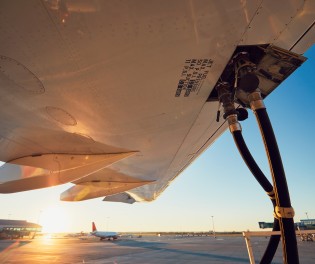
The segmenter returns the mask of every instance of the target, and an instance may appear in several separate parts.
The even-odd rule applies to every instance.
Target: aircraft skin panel
[[[282,37],[283,32],[291,22],[295,20],[297,16],[300,16],[306,2],[302,0],[284,1],[274,1],[268,0],[266,1],[261,1],[255,12],[255,15],[251,19],[248,24],[241,39],[240,45],[258,44],[273,43]],[[288,49],[292,44],[287,39],[286,44]],[[292,38],[291,41],[295,41]]]
[[[130,190],[128,192],[139,197],[144,200],[149,201],[157,198],[160,193],[171,183],[174,178],[178,175],[209,146],[226,130],[227,126],[222,118],[220,122],[216,122],[215,117],[209,113],[217,112],[218,103],[209,103],[209,102],[205,104],[196,121],[187,135],[184,141],[180,147],[175,158],[172,161],[166,172],[164,174],[164,178],[158,186],[158,183],[145,186],[136,189]],[[151,193],[153,188],[159,190],[155,192],[152,199]],[[172,174],[173,178],[168,177]],[[208,122],[203,122],[204,120],[208,120]],[[213,133],[214,128],[216,132]],[[211,172],[208,173],[211,175]],[[167,182],[167,185],[164,183]]]
[[[35,1],[1,1],[0,32],[4,41],[0,43],[0,102],[1,106],[0,117],[0,160],[7,161],[42,153],[95,154],[117,153],[136,151],[135,155],[107,167],[126,175],[154,183],[131,190],[135,197],[148,201],[156,198],[165,187],[224,131],[223,121],[215,122],[217,102],[205,102],[238,44],[276,43],[287,49],[294,44],[309,27],[314,8],[312,3],[300,1],[253,1],[243,2],[219,1],[102,1],[64,1],[67,9],[59,7],[57,1]],[[201,76],[191,90],[181,89],[180,85],[195,71]],[[304,45],[302,39],[295,48],[303,52],[315,38],[308,35],[309,41]],[[295,28],[289,35],[289,27]]]
[[[292,49],[292,51],[299,53],[303,53],[305,47],[310,47],[314,44],[315,28],[315,20],[312,25],[311,25],[309,30],[296,44]]]
[[[315,21],[315,5],[314,1],[304,1],[288,1],[284,3],[282,1],[262,1],[262,3],[248,27],[240,43],[246,45],[255,42],[258,44],[271,43],[284,49],[291,50],[296,53],[303,54],[314,42],[314,34],[308,32],[307,38],[303,35]],[[303,40],[301,43],[296,43],[302,35],[303,36]],[[269,7],[272,2],[272,8],[268,7],[269,4]],[[282,7],[285,3],[285,8]]]

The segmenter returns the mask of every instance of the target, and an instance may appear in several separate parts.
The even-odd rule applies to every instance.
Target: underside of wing
[[[7,163],[0,168],[0,193],[9,193],[36,189],[70,182],[75,185],[61,195],[61,200],[76,201],[105,196],[104,201],[132,203],[137,201],[152,201],[195,159],[219,137],[226,129],[224,118],[217,120],[218,103],[215,86],[236,52],[247,52],[257,65],[263,96],[267,96],[304,61],[300,55],[315,41],[314,21],[315,7],[314,1],[200,1],[164,0],[142,1],[1,1],[0,31],[2,40],[0,44],[0,160]]]

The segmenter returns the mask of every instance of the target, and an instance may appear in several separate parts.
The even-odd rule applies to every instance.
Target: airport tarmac
[[[26,264],[30,263],[34,264],[39,263],[96,263],[94,264],[107,263],[120,264],[125,263],[154,264],[161,263],[165,264],[176,263],[189,263],[193,264],[212,263],[249,263],[245,242],[243,237],[185,237],[164,236],[159,237],[123,238],[116,241],[100,241],[95,238],[85,240],[81,240],[77,238],[49,238],[39,237],[32,240],[0,240],[0,263],[21,263]],[[300,258],[300,263],[315,263],[315,242],[298,242]],[[268,240],[265,238],[253,238],[252,243],[255,257],[258,263],[263,253]],[[282,263],[281,246],[273,262],[274,263]]]

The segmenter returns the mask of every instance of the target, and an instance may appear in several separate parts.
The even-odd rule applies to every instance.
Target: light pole
[[[212,218],[213,234],[213,237],[216,238],[214,224],[214,218],[213,220],[214,216],[211,216]]]
[[[307,218],[309,221],[308,213],[309,212],[305,212]]]

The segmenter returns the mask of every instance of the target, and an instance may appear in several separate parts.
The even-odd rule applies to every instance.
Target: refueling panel
[[[256,80],[248,73],[253,72],[259,79],[259,88],[263,98],[264,98],[276,88],[280,84],[306,60],[306,58],[297,54],[272,45],[268,45],[238,46],[226,67],[220,77],[215,87],[224,81],[234,85],[234,93],[238,93],[235,97],[235,101],[245,107],[250,106],[244,89],[236,89],[241,85],[249,85]],[[217,90],[213,89],[207,101],[217,101],[218,97]]]

